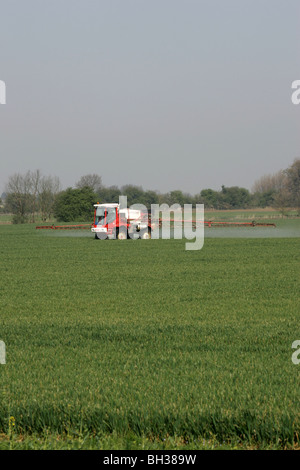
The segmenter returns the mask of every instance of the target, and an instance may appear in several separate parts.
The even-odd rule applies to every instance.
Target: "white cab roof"
[[[119,207],[119,204],[117,203],[106,203],[102,204],[94,204],[94,207]]]

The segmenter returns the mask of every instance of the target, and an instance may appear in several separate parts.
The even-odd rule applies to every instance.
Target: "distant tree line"
[[[296,159],[290,167],[271,175],[265,175],[255,182],[251,192],[245,188],[237,186],[227,187],[223,185],[219,191],[207,188],[194,195],[177,190],[161,193],[151,190],[145,190],[141,187],[136,185],[114,186],[107,187],[103,185],[101,176],[94,174],[83,175],[75,185],[62,191],[58,177],[44,177],[39,170],[28,172],[24,175],[18,174],[12,175],[8,181],[2,203],[2,211],[14,213],[14,223],[35,222],[37,214],[45,221],[54,217],[59,221],[69,222],[74,221],[91,221],[93,214],[93,204],[98,201],[102,203],[119,202],[119,195],[127,195],[128,206],[139,203],[150,209],[152,204],[161,204],[165,203],[169,205],[178,204],[182,206],[186,204],[204,204],[206,209],[222,210],[272,207],[284,213],[289,208],[297,208],[300,216],[300,159]]]

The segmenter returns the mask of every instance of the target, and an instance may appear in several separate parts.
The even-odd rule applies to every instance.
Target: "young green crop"
[[[20,227],[0,226],[1,250],[1,315],[0,338],[5,342],[7,355],[6,365],[1,365],[0,432],[8,435],[29,434],[64,434],[68,436],[91,435],[145,436],[150,439],[180,436],[184,442],[196,442],[200,438],[264,445],[292,445],[297,442],[299,433],[299,368],[291,362],[293,340],[299,339],[299,239],[262,238],[248,239],[206,238],[203,250],[190,252],[184,250],[185,240],[151,240],[97,241],[88,233],[38,231],[28,225]]]

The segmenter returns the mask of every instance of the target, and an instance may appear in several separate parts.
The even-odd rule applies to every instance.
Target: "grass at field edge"
[[[40,434],[27,435],[10,435],[0,434],[0,450],[96,450],[105,451],[109,450],[144,451],[153,451],[158,450],[165,451],[232,450],[300,450],[299,444],[295,443],[294,445],[278,443],[263,443],[235,441],[226,441],[220,442],[213,436],[209,439],[200,437],[186,442],[183,437],[169,437],[165,439],[154,438],[150,439],[144,436],[138,436],[132,433],[122,436],[120,436],[115,433],[104,435],[83,434],[79,436],[50,434]]]

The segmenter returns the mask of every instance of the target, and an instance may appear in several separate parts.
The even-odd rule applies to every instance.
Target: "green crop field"
[[[297,448],[299,444],[300,422],[299,387],[300,366],[292,362],[292,343],[300,338],[299,321],[300,227],[299,220],[280,221],[278,229],[248,228],[234,229],[208,229],[203,249],[199,251],[185,251],[185,240],[95,240],[89,231],[36,231],[34,225],[0,225],[1,312],[0,339],[6,344],[6,364],[0,365],[0,448],[186,448]]]

